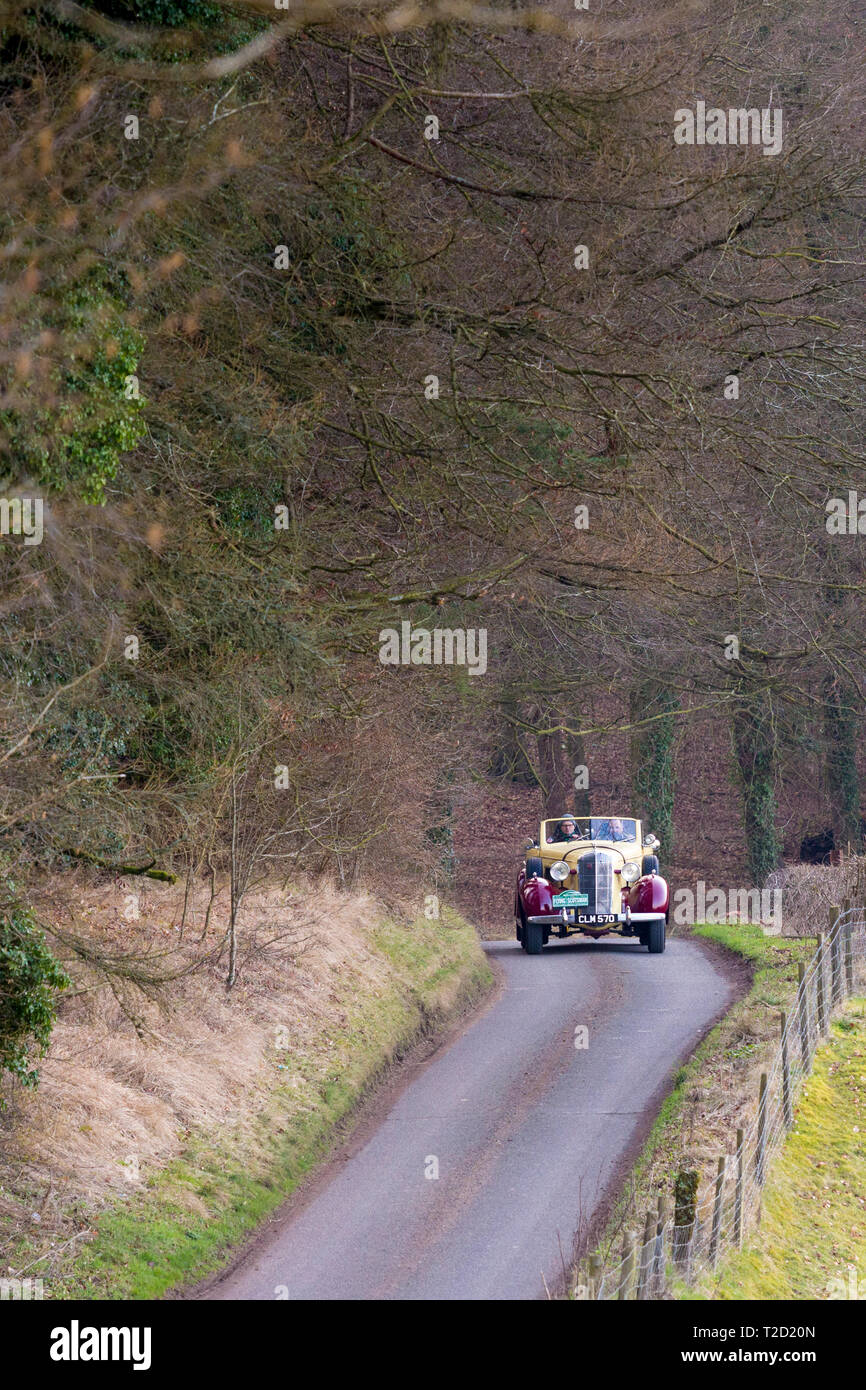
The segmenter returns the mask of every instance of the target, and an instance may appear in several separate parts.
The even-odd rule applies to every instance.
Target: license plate
[[[616,914],[584,914],[582,913],[577,915],[577,924],[594,925],[592,926],[612,924],[618,921]]]
[[[573,890],[567,890],[553,895],[552,901],[554,906],[565,907],[586,907],[588,904],[588,894],[583,894]]]

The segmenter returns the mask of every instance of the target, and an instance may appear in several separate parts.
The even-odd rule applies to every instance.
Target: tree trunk
[[[500,701],[501,715],[497,744],[491,759],[491,770],[494,776],[506,778],[514,782],[529,786],[535,786],[538,780],[526,751],[525,740],[532,735],[520,725],[520,707],[513,696],[507,695]]]
[[[586,764],[583,739],[567,730],[565,717],[552,713],[543,721],[551,731],[538,733],[539,770],[545,815],[559,815],[567,811],[586,816],[590,813],[589,788],[584,785]]]

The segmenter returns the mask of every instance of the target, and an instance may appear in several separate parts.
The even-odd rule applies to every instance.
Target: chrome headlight
[[[569,865],[564,861],[557,861],[551,867],[549,871],[550,876],[555,882],[560,882],[567,878],[571,872]]]
[[[630,884],[636,881],[641,875],[640,865],[636,862],[630,861],[624,864],[620,872],[621,876],[625,883]]]

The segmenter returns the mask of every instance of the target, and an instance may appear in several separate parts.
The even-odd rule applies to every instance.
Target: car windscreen
[[[637,832],[635,819],[612,817],[591,818],[590,825],[591,839],[611,842],[626,841],[635,841]]]
[[[562,821],[547,821],[545,829],[545,836],[547,844],[556,844],[571,840],[582,840],[605,841],[613,843],[621,841],[634,841],[637,836],[637,824],[635,818],[605,817],[577,818],[575,822],[575,832],[567,836],[561,829]]]

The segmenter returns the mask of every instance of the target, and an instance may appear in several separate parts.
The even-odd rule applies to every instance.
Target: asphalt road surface
[[[705,951],[693,942],[674,939],[659,957],[630,942],[553,941],[540,957],[527,957],[515,942],[489,941],[484,948],[505,974],[500,993],[491,1006],[419,1069],[374,1128],[328,1170],[306,1199],[302,1196],[203,1296],[218,1299],[532,1299],[560,1288],[575,1239],[611,1197],[663,1098],[672,1074],[734,995],[734,987]]]

